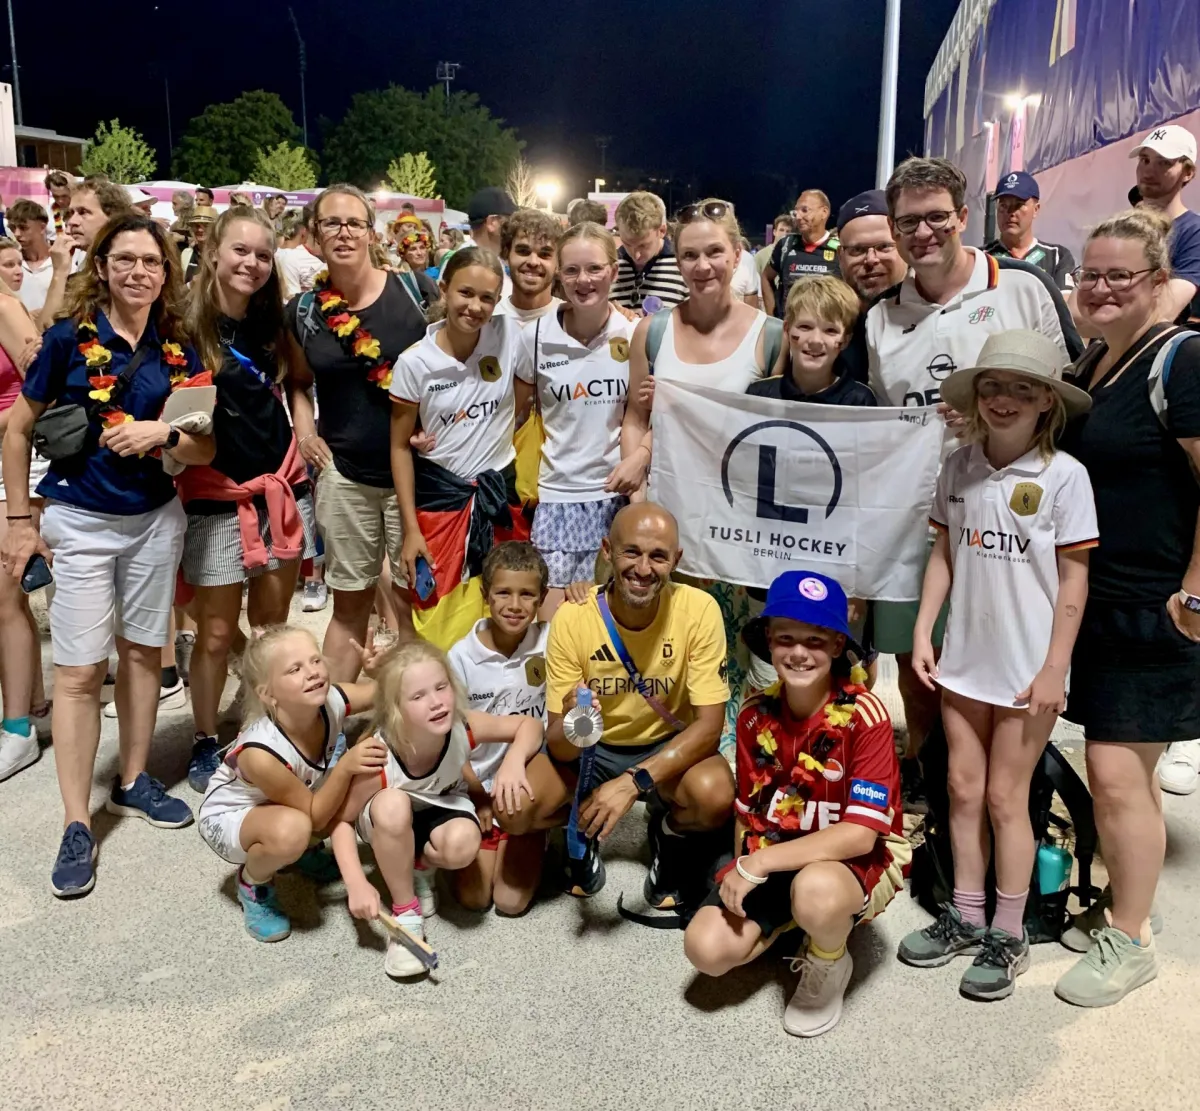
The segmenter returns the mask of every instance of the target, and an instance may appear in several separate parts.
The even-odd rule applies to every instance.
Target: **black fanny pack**
[[[89,429],[102,410],[115,405],[148,353],[147,346],[140,346],[118,377],[111,390],[108,401],[95,401],[88,405],[74,404],[53,407],[45,411],[36,421],[32,430],[32,444],[40,457],[52,461],[68,459],[81,453],[85,446]]]

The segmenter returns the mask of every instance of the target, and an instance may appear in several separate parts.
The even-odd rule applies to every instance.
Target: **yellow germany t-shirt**
[[[643,631],[619,630],[629,655],[656,697],[683,723],[692,723],[695,707],[726,703],[729,697],[726,642],[722,617],[717,602],[704,591],[682,584],[669,584],[663,589],[655,621]],[[551,621],[547,647],[547,710],[562,714],[564,697],[582,683],[594,691],[604,722],[603,742],[613,746],[650,744],[672,735],[675,731],[649,705],[633,683],[612,645],[596,602],[598,587],[593,588],[586,605],[562,604]]]

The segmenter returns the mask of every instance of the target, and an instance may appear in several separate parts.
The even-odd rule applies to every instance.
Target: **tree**
[[[155,174],[156,164],[156,153],[135,129],[121,126],[117,118],[108,123],[100,122],[92,139],[87,142],[79,169],[81,174],[106,173],[113,182],[126,184],[147,180]]]
[[[514,131],[492,116],[475,95],[457,91],[447,100],[440,85],[423,93],[392,85],[385,89],[356,94],[343,120],[328,132],[323,153],[330,180],[347,180],[372,189],[382,180],[396,151],[424,151],[437,168],[441,191],[448,204],[461,208],[473,192],[484,185],[500,185],[522,146]]]
[[[387,182],[391,189],[397,192],[413,196],[440,199],[440,195],[436,191],[436,172],[425,151],[421,151],[416,154],[406,153],[391,162],[386,171]]]
[[[317,184],[317,173],[308,151],[304,148],[283,141],[273,147],[259,151],[251,176],[253,181],[288,191],[311,189]]]
[[[172,170],[177,178],[212,186],[242,182],[252,176],[260,153],[276,147],[281,143],[296,143],[301,136],[291,112],[277,94],[257,90],[244,93],[231,102],[210,105],[190,121],[179,145],[173,153]]]
[[[536,191],[533,171],[523,156],[518,155],[509,167],[504,186],[518,208],[539,208],[539,200]]]

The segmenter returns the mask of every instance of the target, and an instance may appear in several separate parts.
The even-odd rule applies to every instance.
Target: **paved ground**
[[[273,947],[254,943],[242,929],[229,868],[203,845],[194,828],[162,832],[135,820],[96,819],[102,846],[95,892],[67,904],[52,898],[47,881],[61,826],[51,748],[39,763],[0,788],[0,1107],[7,1109],[307,1109],[410,1107],[429,1109],[687,1108],[924,1109],[1190,1109],[1200,1106],[1189,1060],[1200,1039],[1200,949],[1191,917],[1200,901],[1200,797],[1168,800],[1169,855],[1159,903],[1166,917],[1160,978],[1115,1008],[1087,1013],[1056,1001],[1051,985],[1074,957],[1056,946],[1039,946],[1014,998],[995,1005],[970,1004],[956,995],[959,967],[917,972],[894,960],[896,940],[928,918],[902,893],[879,921],[858,931],[850,944],[857,966],[840,1028],[807,1043],[785,1035],[779,1019],[793,981],[778,955],[718,982],[694,975],[682,955],[680,934],[647,930],[617,918],[617,892],[639,892],[644,871],[644,818],[628,817],[609,851],[609,886],[589,904],[548,896],[520,921],[470,914],[447,904],[430,931],[443,960],[439,982],[395,984],[382,974],[383,941],[350,919],[334,888],[321,893],[285,876],[280,890],[296,921],[292,938]],[[162,717],[151,770],[195,804],[184,780],[191,724],[187,710]],[[100,808],[116,765],[115,725],[106,722],[92,800]],[[884,697],[894,702],[894,681],[884,681]]]

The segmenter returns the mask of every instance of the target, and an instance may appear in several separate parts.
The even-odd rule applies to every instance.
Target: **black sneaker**
[[[901,784],[901,794],[904,810],[909,813],[925,813],[928,809],[925,784],[919,759],[915,757],[906,757],[900,760]]]
[[[604,886],[606,879],[605,867],[600,855],[598,843],[595,839],[588,839],[585,853],[582,859],[576,860],[567,855],[566,860],[566,888],[568,893],[578,898],[589,898],[597,894]]]
[[[687,838],[664,833],[663,825],[667,818],[666,810],[654,810],[649,819],[648,838],[651,855],[650,867],[644,885],[644,897],[647,904],[654,909],[670,909],[681,906],[685,901],[682,894],[681,850],[687,842]]]
[[[219,744],[217,737],[196,733],[188,771],[188,782],[191,789],[202,794],[206,792],[209,781],[220,765]]]
[[[961,979],[959,992],[965,997],[980,1001],[993,1001],[1009,997],[1015,989],[1016,977],[1028,969],[1030,961],[1028,940],[1025,936],[1018,937],[994,928],[989,928],[982,940],[980,951]]]

